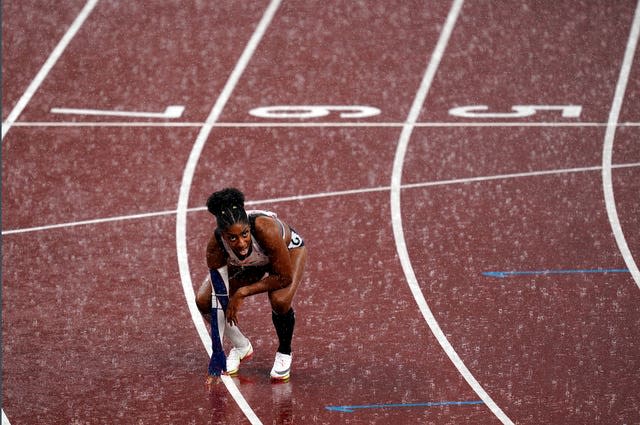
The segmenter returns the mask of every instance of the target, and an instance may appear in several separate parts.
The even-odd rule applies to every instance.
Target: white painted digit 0
[[[449,114],[454,116],[466,118],[522,118],[529,117],[535,114],[539,111],[561,111],[562,117],[569,118],[576,118],[580,116],[582,108],[580,105],[518,105],[512,106],[512,112],[486,112],[489,108],[485,105],[471,105],[453,108],[449,110]]]
[[[340,112],[340,118],[368,118],[382,113],[377,107],[355,105],[353,106],[329,105],[278,105],[276,106],[268,106],[255,108],[249,111],[250,115],[262,118],[284,119],[291,118],[305,119],[322,117],[327,116],[333,112]]]

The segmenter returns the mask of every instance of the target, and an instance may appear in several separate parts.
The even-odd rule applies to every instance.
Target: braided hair
[[[219,229],[224,230],[228,228],[232,225],[238,222],[245,223],[249,222],[247,214],[244,208],[244,196],[242,192],[235,188],[226,188],[210,195],[207,201],[207,208],[210,213],[216,217],[217,225]]]

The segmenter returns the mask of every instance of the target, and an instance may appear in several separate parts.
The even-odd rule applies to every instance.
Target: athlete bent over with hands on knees
[[[199,289],[196,300],[199,310],[206,315],[211,314],[213,354],[209,366],[207,383],[211,384],[222,372],[232,376],[238,372],[241,361],[249,358],[253,352],[252,344],[238,329],[238,313],[245,297],[267,292],[272,309],[272,319],[279,341],[279,345],[270,375],[273,380],[285,380],[289,379],[292,359],[291,344],[295,322],[292,300],[301,281],[307,254],[303,239],[290,227],[270,211],[246,211],[244,207],[244,194],[235,188],[227,188],[212,194],[207,201],[207,209],[216,219],[217,226],[208,243],[206,255],[210,276]],[[226,358],[222,349],[222,335],[228,336],[233,346]]]

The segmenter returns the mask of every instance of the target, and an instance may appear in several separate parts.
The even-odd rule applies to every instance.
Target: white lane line
[[[495,180],[509,179],[530,177],[550,175],[576,173],[592,171],[599,171],[603,168],[600,166],[592,166],[590,167],[583,167],[564,169],[546,170],[505,174],[500,175],[472,177],[460,179],[445,180],[407,184],[402,185],[401,188],[408,188],[425,187],[477,182],[481,182]],[[613,168],[631,168],[640,166],[640,162],[636,163],[631,163],[614,165]]]
[[[123,216],[117,216],[104,218],[85,220],[73,222],[63,223],[18,229],[5,230],[1,231],[3,236],[8,235],[15,234],[38,231],[63,228],[86,225],[98,224],[118,221],[127,220],[141,219],[158,216],[171,215],[175,214],[177,210],[172,210],[170,211],[165,211],[145,213],[127,215]]]
[[[56,63],[66,48],[97,4],[98,0],[89,0],[74,21],[50,55],[46,61],[16,105],[2,124],[2,140],[15,122],[44,80],[50,71]]]
[[[2,409],[2,415],[1,424],[4,425],[10,425],[9,419],[8,418],[5,413],[4,409]]]
[[[612,164],[613,146],[616,127],[623,101],[640,33],[640,0],[636,8],[634,18],[617,84],[605,134],[603,149],[602,174],[604,197],[608,216],[612,231],[620,252],[636,284],[640,289],[640,272],[626,241],[619,219],[614,196],[612,178]]]
[[[455,0],[453,3],[437,44],[427,67],[426,71],[407,118],[407,124],[403,126],[394,159],[391,183],[391,197],[390,195],[392,225],[398,254],[408,285],[419,308],[429,327],[447,355],[463,377],[471,387],[498,419],[504,424],[513,424],[509,418],[493,400],[468,369],[443,332],[430,309],[422,292],[414,272],[407,248],[403,230],[400,196],[403,164],[410,138],[421,109],[433,80],[463,3],[463,0]]]
[[[215,103],[204,125],[200,131],[193,146],[184,170],[178,200],[176,220],[176,247],[182,286],[190,313],[199,335],[208,353],[210,353],[212,342],[201,315],[195,303],[195,297],[189,268],[186,238],[188,201],[193,178],[198,161],[207,139],[227,102],[262,38],[280,4],[280,0],[272,0],[260,21]],[[244,398],[233,381],[229,376],[223,376],[222,380],[238,405],[252,424],[260,424],[261,422]]]
[[[407,189],[471,183],[476,182],[551,175],[596,171],[602,171],[602,166],[597,166],[546,170],[486,176],[482,176],[454,179],[413,183],[401,185],[401,189]],[[32,232],[86,225],[97,224],[147,218],[159,216],[176,215],[177,209],[161,211],[127,215],[55,224],[26,228],[3,230],[2,236]],[[297,201],[330,197],[354,195],[374,192],[389,191],[391,186],[380,186],[378,187],[353,189],[349,190],[316,193],[275,198],[270,199],[247,201],[245,205],[258,205]],[[611,167],[616,169],[640,167],[640,162],[636,163],[616,164]],[[195,212],[206,211],[206,207],[191,207],[186,212]]]
[[[339,127],[370,128],[401,127],[407,124],[406,122],[217,122],[212,124],[213,127],[228,128],[270,128],[289,127],[298,128]],[[111,121],[97,122],[93,121],[73,122],[62,121],[36,122],[28,122],[14,122],[12,126],[19,127],[177,127],[202,127],[206,123],[198,122],[179,122]],[[416,122],[412,126],[423,128],[490,127],[555,127],[559,128],[572,127],[606,127],[609,123],[591,122],[571,122],[567,123],[561,122]],[[615,124],[619,127],[640,127],[640,122],[627,122]]]

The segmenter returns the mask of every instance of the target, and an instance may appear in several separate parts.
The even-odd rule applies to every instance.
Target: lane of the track
[[[39,1],[2,2],[2,111],[3,121],[9,114],[42,66],[51,52],[84,5],[84,0],[76,0],[57,3],[55,7],[43,8]]]
[[[472,127],[417,129],[409,145],[405,167],[409,170],[405,175],[403,183],[407,184],[484,176],[597,166],[601,166],[601,149],[604,132],[603,127],[571,128],[564,127],[560,128],[551,127],[535,128],[517,127]],[[621,162],[637,162],[640,158],[632,153],[636,150],[631,139],[620,143],[621,150],[630,154],[616,157]]]
[[[205,148],[202,158],[212,163],[212,168],[207,167],[200,185],[205,185],[201,195],[197,198],[204,199],[205,194],[210,191],[210,182],[215,180],[212,176],[223,174],[223,180],[240,177],[241,181],[248,181],[248,190],[260,190],[258,197],[263,199],[262,191],[272,187],[285,187],[285,192],[275,193],[276,196],[291,194],[291,187],[302,188],[317,187],[317,185],[329,184],[328,190],[341,190],[346,183],[347,188],[352,188],[355,180],[378,178],[379,174],[369,170],[365,173],[358,174],[368,164],[380,164],[384,167],[381,157],[389,156],[395,148],[395,143],[390,143],[381,150],[373,150],[368,141],[356,150],[346,148],[354,145],[357,140],[363,140],[363,136],[357,133],[374,134],[372,130],[365,132],[348,131],[358,137],[345,139],[349,142],[344,147],[344,141],[334,139],[341,131],[330,131],[306,129],[300,132],[309,135],[303,139],[293,136],[294,130],[287,130],[287,137],[282,141],[267,133],[266,140],[253,138],[246,140],[232,134],[241,132],[237,130],[227,130],[219,140],[214,132],[209,143]],[[321,46],[316,38],[312,38],[310,47],[299,45],[299,51],[312,50],[322,63],[340,63],[344,65],[360,64],[353,61],[353,53],[351,49],[341,49],[327,50]],[[261,51],[271,52],[278,51],[278,59],[268,63],[285,63],[294,69],[302,68],[307,63],[298,63],[300,57],[292,54],[290,59],[281,57],[283,51],[278,49],[278,39],[275,43],[266,35],[255,57],[261,58]],[[395,49],[386,55],[395,57],[394,63],[404,63],[400,58],[406,57],[407,61],[422,56],[420,63],[424,63],[429,51],[419,55],[411,43],[403,43],[404,50]],[[308,19],[298,17],[294,20],[287,15],[292,11],[285,8],[284,15],[276,17],[269,30],[276,34],[287,33],[279,27],[284,23],[288,25],[287,30],[291,33],[290,22],[304,22]],[[363,96],[357,85],[348,89],[346,93],[352,93],[352,97],[343,99],[340,90],[333,90],[331,94],[332,104],[352,104],[353,98]],[[299,93],[283,86],[275,86],[263,91],[269,93],[274,90],[284,93],[282,102],[295,102]],[[251,73],[256,71],[256,67],[249,67],[245,85],[257,85],[275,71],[268,69],[254,80]],[[310,93],[307,97],[313,98],[324,93],[316,89],[316,85],[323,83],[312,79],[307,86],[301,85],[299,90]],[[402,31],[394,32],[392,28],[374,28],[379,32],[386,32],[385,45],[392,45]],[[278,160],[282,163],[283,157],[286,165],[285,176],[273,173],[271,161],[278,165]],[[339,214],[338,210],[324,212],[312,211],[313,216],[327,216],[327,221],[335,223],[334,215]],[[238,109],[236,104],[245,100],[242,91],[230,100],[229,110],[234,111]],[[256,157],[257,152],[262,158],[265,152],[272,155],[273,160],[267,159],[265,165],[250,160]],[[340,42],[350,46],[352,32],[340,33]],[[314,395],[309,399],[316,403],[326,393],[321,387],[317,392],[308,393]],[[402,23],[409,22],[416,26],[416,20],[425,18],[414,15],[397,20]],[[417,79],[414,75],[402,73],[396,76],[397,81]],[[318,161],[314,151],[319,144],[323,156],[328,157],[326,161]],[[264,401],[257,399],[252,401],[252,408],[261,412]],[[405,103],[412,101],[413,92],[402,93]],[[229,163],[220,159],[220,153],[225,153],[234,160]],[[417,383],[405,381],[406,391],[412,391]],[[345,85],[358,81],[359,75],[350,69],[349,73],[357,76],[353,80],[347,79]],[[369,29],[361,25],[359,34],[373,33],[374,29]],[[322,133],[331,135],[337,145],[330,140],[326,143]],[[410,362],[410,358],[398,356],[397,363]],[[331,174],[327,173],[326,165],[341,171]],[[251,91],[252,99],[260,99],[262,94]],[[366,89],[374,92],[378,88],[373,84],[368,84]],[[192,247],[190,252],[199,253],[202,245]],[[322,7],[314,12],[314,19],[322,15]],[[367,318],[368,322],[380,320],[379,315]],[[301,400],[296,399],[295,405],[300,406],[306,403]],[[380,71],[378,67],[367,64],[367,68]],[[406,301],[412,301],[408,292],[404,295]],[[394,103],[389,102],[390,110],[396,110]],[[455,369],[450,365],[449,373],[456,374]],[[212,150],[219,155],[207,154],[206,150]],[[346,221],[349,233],[353,225]],[[384,68],[382,72],[390,72],[394,69]],[[344,16],[353,16],[352,11],[348,11]],[[358,12],[367,14],[367,10],[363,9]],[[194,186],[198,186],[198,180],[194,179]],[[349,318],[345,317],[344,323],[349,323]],[[428,22],[420,24],[429,27]],[[304,13],[309,13],[308,9],[303,9]],[[337,21],[342,25],[347,21]],[[336,327],[335,332],[339,333],[340,329]],[[362,24],[373,25],[367,21]],[[310,43],[306,38],[301,41]],[[379,79],[370,79],[373,83]],[[401,273],[396,279],[402,279]],[[440,16],[440,23],[445,19]],[[301,60],[307,61],[304,55]],[[437,21],[430,25],[438,25]],[[397,139],[397,135],[390,138]],[[328,95],[325,89],[324,96]],[[322,104],[329,103],[323,100]],[[402,10],[396,14],[401,15]],[[301,44],[297,38],[296,43]],[[228,174],[230,169],[234,172]],[[198,189],[194,187],[195,194]]]
[[[12,128],[3,145],[3,229],[14,229],[98,218],[174,209],[178,190],[175,183],[179,181],[188,152],[185,148],[184,140],[192,140],[197,132],[192,129],[131,128]]]
[[[86,116],[74,116],[50,114],[50,109],[56,107],[147,112],[160,112],[170,105],[186,106],[180,120],[202,122],[210,109],[209,103],[216,99],[229,74],[261,15],[267,2],[240,3],[236,2],[190,3],[168,1],[151,5],[136,2],[118,3],[103,2],[98,4],[90,20],[84,26],[64,56],[64,62],[55,67],[20,119],[28,121],[75,120],[99,120],[112,121],[117,118]]]
[[[244,188],[249,199],[270,199],[293,195],[387,186],[390,173],[389,163],[393,158],[392,145],[398,129],[374,128],[357,129],[351,128],[240,128],[236,129],[215,129],[204,149],[195,175],[191,196],[191,207],[201,206],[212,190],[212,185],[234,184]],[[325,212],[325,217],[330,219],[330,212]],[[231,158],[232,162],[226,161],[227,156]],[[256,161],[258,155],[262,160]]]
[[[329,5],[322,1],[284,2],[279,13],[235,91],[235,95],[226,107],[221,119],[228,122],[261,122],[265,120],[247,115],[252,108],[277,105],[365,105],[381,109],[381,114],[366,121],[404,121],[428,59],[434,47],[450,6],[449,2],[425,1],[400,2],[391,6],[387,3],[363,3],[351,2]],[[323,121],[341,121],[337,113],[322,118]]]
[[[449,108],[468,105],[487,105],[491,111],[510,112],[513,105],[580,105],[584,107],[579,119],[588,122],[606,122],[609,111],[635,8],[635,2],[596,3],[585,0],[575,0],[559,4],[528,1],[507,4],[486,2],[466,2],[439,71],[441,77],[434,82],[431,95],[425,103],[420,121],[461,121],[448,115]],[[529,117],[522,121],[550,121],[567,122],[558,113],[548,112]]]
[[[405,226],[424,231],[409,244],[425,296],[438,306],[435,311],[463,356],[514,420],[541,422],[578,421],[633,422],[639,413],[627,407],[638,403],[628,376],[639,376],[632,341],[638,338],[637,290],[629,274],[580,276],[526,280],[525,285],[488,286],[481,273],[496,266],[499,270],[625,268],[606,217],[600,173],[594,172],[406,191],[406,209],[418,202],[424,214],[405,214]],[[606,120],[626,43],[633,4],[600,5],[565,2],[556,13],[563,21],[532,19],[542,13],[533,3],[519,4],[517,11],[469,3],[449,46],[440,74],[425,105],[425,117],[445,120],[449,106],[484,104],[506,111],[516,104],[560,105],[575,104],[584,106],[581,118]],[[525,171],[600,165],[605,129],[539,129],[510,127],[424,130],[414,135],[405,167],[406,182]],[[637,169],[615,170],[622,219],[637,247],[638,210],[637,181],[621,179],[633,175]],[[624,129],[615,158],[624,162],[637,162],[640,151]],[[571,39],[570,35],[586,23],[600,22],[598,36],[587,34]],[[559,114],[542,113],[526,120],[562,119]],[[474,19],[485,15],[485,31],[478,34]],[[489,37],[493,42],[487,46],[477,37]],[[577,283],[583,304],[576,304]],[[625,107],[633,109],[633,94]],[[555,358],[562,367],[550,367]],[[548,401],[543,407],[539,401],[544,395]],[[504,22],[519,22],[505,27]]]
[[[460,354],[487,387],[494,389],[496,401],[509,409],[519,405],[517,417],[531,423],[584,422],[593,416],[604,423],[632,421],[637,412],[624,412],[624,408],[636,404],[632,381],[639,371],[634,344],[640,319],[637,312],[638,294],[628,274],[582,274],[517,277],[502,280],[483,276],[483,272],[491,270],[547,270],[625,268],[608,231],[608,223],[603,213],[593,214],[594,206],[602,205],[597,171],[558,177],[552,176],[415,190],[412,199],[424,214],[407,218],[413,228],[424,229],[409,242],[417,274],[427,298],[433,301],[436,314]]]

